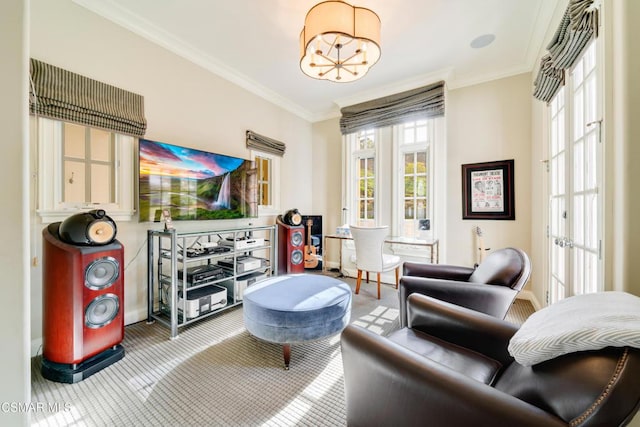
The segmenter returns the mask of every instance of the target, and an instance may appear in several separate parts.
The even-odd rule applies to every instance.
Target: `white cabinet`
[[[174,229],[162,231],[148,230],[148,322],[158,321],[171,329],[171,339],[178,336],[178,328],[242,303],[243,294],[246,287],[277,273],[277,247],[275,226],[261,226],[257,227],[211,230],[195,232],[179,232]]]

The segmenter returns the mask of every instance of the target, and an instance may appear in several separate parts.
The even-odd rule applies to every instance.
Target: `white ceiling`
[[[299,70],[299,37],[307,10],[322,0],[72,0],[78,4],[265,98],[310,121],[316,121],[337,115],[340,107],[417,87],[445,78],[449,89],[533,70],[558,0],[352,0],[351,4],[372,9],[381,19],[381,59],[362,79],[351,83],[338,83],[316,80],[306,76]],[[487,34],[495,34],[495,41],[484,49],[474,49],[469,46],[474,38]]]

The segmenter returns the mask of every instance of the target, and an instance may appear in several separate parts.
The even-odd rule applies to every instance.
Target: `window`
[[[397,228],[399,235],[414,237],[418,235],[418,221],[432,218],[430,198],[430,180],[431,162],[430,149],[434,131],[434,120],[420,120],[422,121],[408,122],[399,127],[399,162],[397,166],[400,172],[401,179],[399,180],[400,188],[398,192],[401,199],[397,202],[403,209],[404,215],[400,216]]]
[[[351,157],[349,176],[350,176],[349,195],[348,212],[353,212],[349,217],[349,222],[359,226],[372,226],[376,224],[377,193],[377,186],[376,182],[378,178],[376,163],[376,147],[377,131],[370,129],[350,135],[349,142]]]
[[[34,119],[32,123],[36,128],[33,134],[38,147],[38,213],[45,222],[61,220],[78,211],[97,208],[105,209],[112,218],[119,220],[130,220],[134,213],[134,137],[77,124],[39,117]]]
[[[71,123],[63,123],[62,151],[63,165],[63,184],[62,203],[115,203],[115,133]]]
[[[257,171],[257,182],[259,199],[258,206],[258,211],[259,215],[273,215],[280,212],[279,203],[279,192],[274,189],[279,188],[280,162],[281,157],[276,155],[257,151],[252,151],[252,157],[254,160]]]
[[[440,117],[407,122],[395,126],[367,130],[345,135],[345,158],[350,160],[345,166],[344,206],[347,210],[347,221],[352,224],[365,226],[390,225],[390,234],[413,238],[420,236],[426,237],[423,232],[428,220],[428,235],[433,235],[434,223],[443,226],[444,216],[437,211],[434,165],[439,156],[443,156],[444,150],[435,148],[444,144],[444,118]],[[440,167],[439,176],[444,176],[445,169]],[[443,159],[438,163],[444,165]]]
[[[272,199],[271,178],[272,174],[271,159],[257,155],[256,155],[255,159],[258,173],[257,174],[258,178],[257,178],[259,206],[268,206],[272,205]]]

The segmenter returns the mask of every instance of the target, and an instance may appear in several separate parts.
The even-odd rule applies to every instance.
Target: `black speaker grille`
[[[85,310],[85,324],[87,327],[95,329],[103,327],[111,323],[117,315],[119,311],[119,298],[114,294],[105,294],[97,297],[91,301]]]
[[[92,261],[87,267],[85,271],[85,286],[90,289],[95,290],[100,290],[109,287],[116,281],[119,276],[119,263],[114,257],[104,257]]]
[[[296,265],[298,265],[302,263],[303,259],[303,253],[301,250],[297,249],[291,252],[291,264]]]
[[[299,246],[302,244],[303,240],[303,236],[302,232],[298,231],[296,231],[291,234],[291,245],[294,246]]]

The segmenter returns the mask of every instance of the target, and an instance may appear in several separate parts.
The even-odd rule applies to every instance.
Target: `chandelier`
[[[304,73],[313,78],[338,82],[351,82],[363,77],[367,72],[378,60],[381,54],[380,45],[380,19],[374,12],[366,8],[356,7],[338,0],[320,2],[310,9],[306,16],[304,25],[300,37],[300,67]]]

